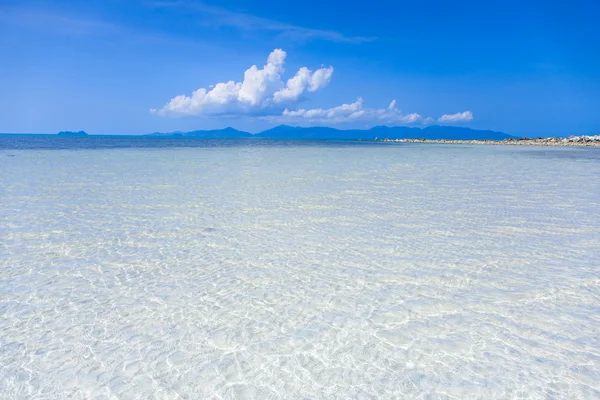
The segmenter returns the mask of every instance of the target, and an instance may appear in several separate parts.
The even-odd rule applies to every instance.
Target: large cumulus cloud
[[[229,81],[224,83],[217,83],[209,90],[205,88],[199,88],[190,95],[180,95],[173,97],[163,108],[150,110],[160,115],[195,115],[206,114],[210,115],[234,113],[251,113],[264,109],[281,107],[299,101],[304,93],[317,91],[327,86],[331,80],[333,73],[333,67],[324,67],[313,71],[306,67],[300,68],[295,75],[284,83],[282,76],[287,53],[281,49],[276,49],[267,57],[267,62],[261,69],[254,65],[246,70],[242,82]]]

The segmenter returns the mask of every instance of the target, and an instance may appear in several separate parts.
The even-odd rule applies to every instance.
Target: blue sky
[[[3,0],[0,4],[0,131],[35,133],[82,129],[92,133],[140,133],[234,127],[254,132],[282,123],[294,125],[325,125],[343,128],[364,128],[376,125],[411,125],[447,124],[497,130],[519,135],[559,135],[600,133],[600,29],[600,4],[596,1],[490,1],[399,1],[355,2],[305,0],[301,3],[238,0],[234,1],[157,0],[21,1]]]

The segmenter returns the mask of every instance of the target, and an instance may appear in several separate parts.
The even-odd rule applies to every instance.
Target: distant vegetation
[[[58,133],[59,136],[63,136],[76,137],[88,136],[87,132],[81,131],[76,132],[72,131],[62,131]]]

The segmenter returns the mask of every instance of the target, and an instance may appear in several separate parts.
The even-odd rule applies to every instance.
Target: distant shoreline
[[[61,132],[61,134],[34,134],[12,133],[0,133],[0,137],[5,136],[37,136],[78,139],[91,138],[134,139],[173,139],[177,140],[182,139],[225,140],[252,140],[256,139],[265,140],[310,141],[339,141],[350,142],[403,143],[442,144],[475,145],[497,145],[520,146],[585,147],[600,147],[600,135],[590,136],[573,136],[566,138],[557,137],[547,138],[518,138],[514,137],[502,139],[435,139],[413,138],[398,138],[394,139],[386,138],[382,139],[374,138],[333,138],[325,137],[321,138],[317,137],[258,137],[254,136],[232,137],[206,136],[208,137],[195,136],[126,135],[113,135],[91,134],[76,132]]]
[[[580,147],[600,147],[600,135],[594,136],[572,136],[568,138],[538,138],[534,139],[526,138],[512,138],[501,140],[457,140],[435,139],[377,139],[374,141],[381,142],[408,143],[452,144],[497,145],[528,146],[557,146]]]

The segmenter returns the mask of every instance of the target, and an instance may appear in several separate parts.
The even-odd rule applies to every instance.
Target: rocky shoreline
[[[533,146],[568,146],[591,147],[600,147],[600,134],[593,136],[573,136],[566,138],[510,138],[502,140],[456,140],[434,139],[389,139],[375,140],[382,142],[417,143],[450,144],[474,144],[497,145],[510,145]]]

